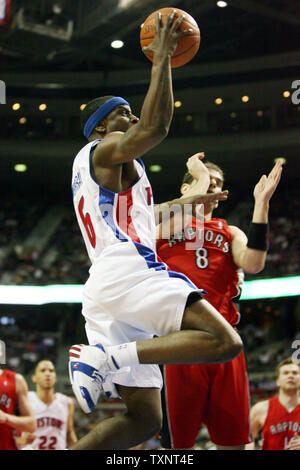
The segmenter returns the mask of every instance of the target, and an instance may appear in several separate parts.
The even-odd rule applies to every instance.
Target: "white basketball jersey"
[[[146,175],[143,162],[139,159],[134,161],[139,177],[138,181],[130,188],[120,193],[116,193],[97,184],[91,176],[90,165],[90,153],[101,140],[96,140],[84,146],[77,155],[73,163],[72,183],[73,201],[77,218],[85,243],[90,260],[93,264],[105,249],[114,245],[135,244],[138,252],[146,258],[148,254],[146,248],[150,248],[152,255],[156,250],[156,234],[151,185]]]
[[[33,409],[35,417],[37,421],[37,430],[33,433],[37,436],[31,447],[35,450],[62,450],[66,449],[67,426],[68,416],[68,396],[56,392],[54,401],[49,406],[39,399],[36,393],[37,392],[29,391],[28,396],[29,401]]]

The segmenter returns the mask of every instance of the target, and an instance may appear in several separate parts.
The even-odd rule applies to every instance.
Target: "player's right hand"
[[[276,189],[279,183],[281,177],[282,171],[282,164],[280,160],[277,160],[271,171],[268,176],[264,175],[260,178],[259,182],[255,186],[253,195],[256,201],[260,203],[267,204],[270,200]]]
[[[161,14],[162,13],[158,12],[155,19],[156,21],[156,33],[154,38],[152,42],[147,46],[143,47],[143,52],[152,52],[154,55],[153,63],[157,59],[164,59],[167,55],[171,58],[177,46],[178,41],[181,37],[193,34],[192,33],[192,29],[188,29],[180,32],[179,28],[181,23],[184,18],[184,15],[180,15],[175,20],[176,11],[174,8],[171,12],[167,17],[164,27],[162,24],[161,18]]]

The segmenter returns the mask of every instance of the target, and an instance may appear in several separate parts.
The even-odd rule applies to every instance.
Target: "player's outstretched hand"
[[[255,200],[264,203],[268,203],[275,191],[277,187],[281,177],[282,169],[282,164],[280,160],[278,160],[271,171],[268,176],[264,175],[260,178],[259,182],[255,186],[253,195],[254,195]]]
[[[142,52],[153,52],[154,56],[159,58],[167,55],[171,57],[176,49],[178,41],[181,37],[193,34],[191,29],[189,29],[182,31],[181,32],[179,28],[185,15],[180,15],[175,20],[176,12],[175,8],[167,17],[164,25],[162,25],[161,16],[161,12],[157,13],[156,18],[156,32],[155,36],[153,40],[149,45],[144,47]]]
[[[228,196],[228,190],[226,190],[216,193],[209,193],[196,195],[192,196],[184,197],[181,198],[181,203],[182,205],[187,204],[192,204],[194,205],[199,204],[214,203],[212,202],[227,200]]]

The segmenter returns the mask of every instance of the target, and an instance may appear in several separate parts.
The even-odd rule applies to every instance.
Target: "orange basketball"
[[[171,12],[171,11],[176,9],[175,18],[184,14],[185,16],[180,26],[180,31],[191,29],[193,30],[192,35],[181,37],[178,42],[177,47],[171,59],[171,67],[174,68],[182,66],[190,61],[194,57],[198,50],[200,45],[200,30],[194,18],[184,11],[177,8],[168,7],[166,8],[162,8],[150,14],[141,26],[140,35],[140,43],[142,48],[150,44],[154,39],[156,32],[156,14],[160,11],[162,19],[162,24],[164,25],[167,17]],[[143,52],[152,62],[153,58],[153,53],[149,52]]]

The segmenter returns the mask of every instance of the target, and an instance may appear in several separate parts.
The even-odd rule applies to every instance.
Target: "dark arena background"
[[[81,107],[94,97],[112,94],[122,96],[130,102],[133,112],[139,114],[149,83],[151,64],[141,51],[139,40],[139,28],[147,16],[156,9],[171,6],[187,11],[196,19],[201,31],[201,46],[191,63],[173,70],[175,110],[169,135],[166,140],[143,158],[153,189],[155,204],[177,197],[187,157],[203,150],[207,158],[221,166],[225,174],[224,188],[229,190],[229,199],[219,205],[216,215],[243,229],[247,233],[253,207],[253,188],[261,175],[270,171],[276,158],[284,159],[282,179],[270,204],[270,245],[265,269],[257,275],[245,275],[245,284],[239,304],[241,319],[238,328],[245,345],[252,403],[276,394],[275,369],[279,361],[294,354],[300,354],[300,294],[300,219],[300,171],[300,5],[293,0],[230,0],[226,2],[185,0],[35,0],[31,1],[11,0],[0,4],[7,9],[0,25],[1,102],[0,107],[0,224],[0,338],[5,344],[6,352],[2,367],[22,373],[33,391],[31,375],[34,366],[41,358],[49,358],[55,363],[58,379],[56,390],[73,397],[67,370],[69,346],[75,343],[86,342],[83,319],[81,315],[81,289],[88,276],[89,262],[72,206],[71,171],[73,158],[85,141],[80,129],[79,115]],[[122,400],[107,401],[104,397],[94,413],[85,416],[75,404],[75,429],[78,437],[85,435],[99,420],[124,411]],[[213,447],[203,426],[196,441],[199,449],[208,449]],[[145,449],[159,449],[160,443],[155,436],[145,444]],[[123,47],[113,48],[111,44],[115,40],[123,41]]]

